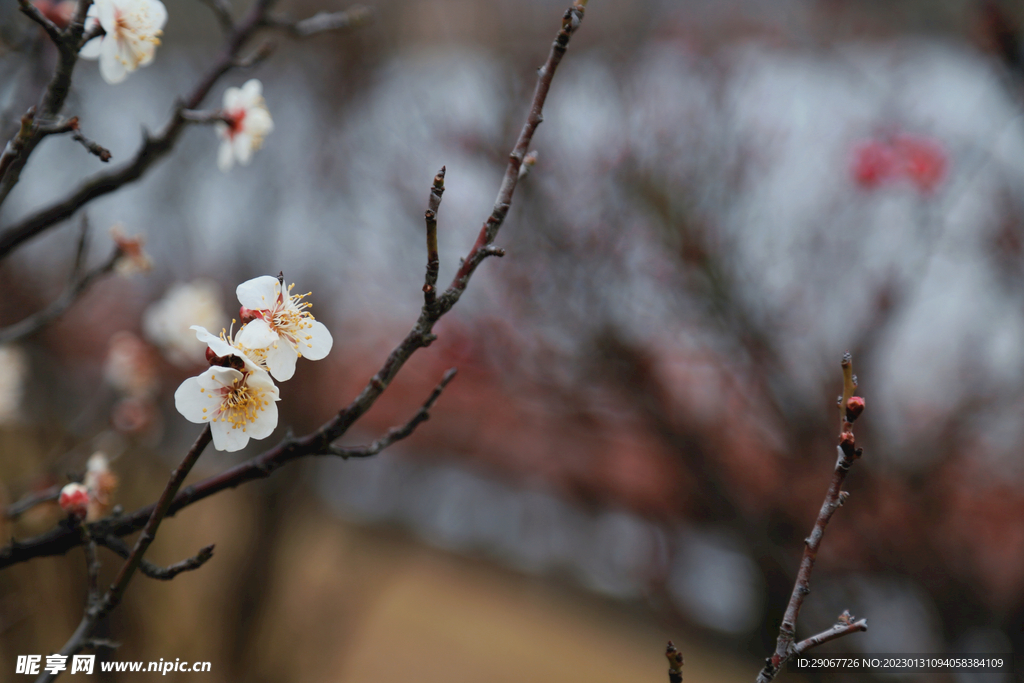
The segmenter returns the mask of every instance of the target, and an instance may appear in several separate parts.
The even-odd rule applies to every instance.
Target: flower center
[[[233,139],[236,135],[242,131],[243,123],[246,117],[246,111],[243,107],[226,112],[226,115],[228,127],[228,136]]]
[[[313,316],[307,311],[312,305],[302,300],[312,293],[308,293],[286,298],[282,294],[279,298],[278,304],[273,311],[269,324],[273,330],[293,344],[298,344],[301,331],[312,327]]]
[[[264,397],[264,391],[249,386],[244,379],[235,380],[231,387],[223,387],[221,404],[217,412],[218,417],[214,417],[214,423],[218,420],[228,422],[234,430],[240,428],[245,432],[247,423],[256,421],[258,412],[264,410],[269,403]]]

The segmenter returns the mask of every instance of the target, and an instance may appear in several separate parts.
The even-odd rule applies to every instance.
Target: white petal
[[[117,29],[116,9],[117,9],[113,0],[100,0],[94,3],[96,10],[95,15],[108,36],[114,37]]]
[[[257,439],[264,439],[271,435],[276,428],[278,421],[278,408],[275,401],[269,401],[268,404],[261,409],[256,420],[250,423],[247,427],[247,433],[250,438]]]
[[[312,327],[306,329],[299,333],[299,351],[303,357],[312,360],[318,360],[324,358],[330,351],[333,345],[333,338],[327,327],[318,321],[312,321]]]
[[[291,379],[294,375],[296,363],[298,358],[298,353],[291,344],[283,340],[267,349],[267,366],[274,378],[282,382]]]
[[[276,306],[278,296],[280,292],[280,284],[277,278],[273,276],[261,276],[242,283],[236,288],[236,294],[241,305],[247,308],[258,310],[270,309]]]
[[[239,103],[247,108],[251,108],[257,105],[262,100],[262,83],[257,79],[250,79],[241,88]]]
[[[166,24],[167,20],[167,10],[163,3],[158,0],[150,0],[149,5],[149,16],[152,28],[156,31],[162,30]]]
[[[231,87],[225,90],[223,98],[223,109],[228,110],[232,110],[238,108],[239,97],[241,92],[239,88]]]
[[[88,41],[82,48],[79,53],[79,57],[85,59],[97,59],[101,56],[102,44],[104,40],[104,36],[99,36]],[[86,25],[88,26],[88,21]]]
[[[273,130],[273,123],[269,113],[265,108],[254,108],[249,110],[243,122],[244,130],[251,135],[258,137],[263,137]]]
[[[248,165],[251,160],[253,152],[253,140],[251,135],[243,131],[236,134],[233,143],[234,152],[237,159],[241,165]]]
[[[219,398],[202,388],[199,377],[192,377],[184,381],[175,392],[175,407],[187,420],[197,423],[207,422],[219,406]]]
[[[213,366],[198,377],[200,383],[200,387],[209,392],[225,387],[229,387],[243,378],[242,373],[232,368]]]
[[[99,62],[101,75],[106,82],[110,84],[116,84],[121,82],[127,77],[127,69],[121,58],[119,51],[118,41],[112,37],[108,36],[103,41],[101,45],[101,51]]]
[[[272,330],[267,322],[261,319],[255,319],[245,325],[236,337],[236,341],[247,349],[264,349],[279,341],[279,335]]]
[[[234,155],[232,146],[230,140],[224,139],[221,144],[218,153],[218,157],[217,161],[218,167],[222,172],[227,172],[234,166]]]
[[[224,340],[219,337],[214,335],[201,326],[193,325],[189,329],[196,331],[196,336],[198,340],[208,345],[213,352],[218,356],[222,357],[230,355],[234,355],[238,352]]]
[[[226,422],[216,422],[211,425],[214,446],[217,450],[229,452],[234,452],[243,449],[247,444],[250,437],[248,433],[244,432],[240,429],[233,428],[231,424]]]

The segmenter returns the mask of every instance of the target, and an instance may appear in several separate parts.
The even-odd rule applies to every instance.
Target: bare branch
[[[223,110],[208,110],[204,111],[188,110],[182,110],[180,114],[183,119],[190,123],[210,125],[220,122],[231,124],[231,120]]]
[[[670,683],[682,683],[683,679],[682,672],[684,661],[682,654],[674,645],[672,641],[668,641],[666,652],[666,657],[670,663],[670,667],[668,673]]]
[[[72,277],[72,281],[61,295],[48,307],[27,317],[21,321],[0,330],[0,345],[10,343],[35,333],[67,311],[85,292],[94,282],[112,271],[123,254],[120,249],[115,248],[113,254],[101,265],[79,277],[80,256],[76,256],[76,263]]]
[[[444,180],[446,169],[443,165],[434,179],[428,203],[428,208],[425,213],[427,252],[427,267],[423,289],[426,306],[431,306],[436,301],[436,286],[439,270],[439,261],[437,237],[437,215],[444,190]]]
[[[192,571],[204,565],[213,555],[214,545],[210,545],[203,548],[194,556],[164,568],[143,559],[139,565],[139,570],[146,576],[153,579],[166,581],[171,580],[181,573],[187,571]],[[115,536],[108,535],[97,539],[98,543],[109,549],[124,559],[129,559],[131,552],[129,546],[122,540]]]
[[[6,519],[14,520],[36,506],[43,503],[57,500],[60,494],[61,486],[55,485],[45,489],[31,493],[25,496],[20,500],[8,506],[5,512]]]
[[[110,151],[97,143],[87,138],[76,129],[71,138],[82,145],[88,151],[99,158],[102,162],[106,163],[111,160],[112,156]]]
[[[406,438],[412,434],[418,425],[430,418],[429,412],[448,384],[457,374],[457,368],[451,368],[444,375],[441,381],[434,389],[430,396],[415,415],[402,427],[390,429],[386,435],[366,446],[356,447],[341,447],[331,446],[323,453],[338,456],[344,459],[353,458],[362,458],[374,456],[398,441]]]
[[[156,533],[182,483],[212,438],[211,427],[207,424],[178,467],[173,472],[128,558],[105,595],[87,608],[77,629],[61,650],[60,654],[66,657],[77,653],[86,645],[97,622],[119,604],[131,579],[141,563],[144,555],[155,538]],[[58,675],[46,673],[36,679],[40,683],[47,683],[54,680]]]
[[[61,47],[63,40],[63,35],[60,29],[51,20],[46,17],[28,0],[18,0],[19,10],[29,18],[41,26],[46,32],[55,45]]]
[[[804,601],[810,591],[810,578],[825,530],[834,512],[846,501],[848,494],[842,487],[851,466],[861,454],[861,449],[857,448],[852,430],[852,421],[845,407],[856,400],[863,409],[863,400],[852,395],[855,387],[851,356],[848,352],[841,361],[844,379],[844,392],[840,399],[842,429],[837,450],[838,455],[831,483],[809,537],[805,539],[805,549],[792,594],[780,628],[776,651],[767,660],[757,679],[757,683],[768,683],[773,680],[787,660],[798,653],[794,644],[796,624]],[[802,642],[806,649],[817,644],[814,639],[827,637],[828,641],[859,630],[866,630],[866,621],[861,619],[863,628],[854,628],[841,617],[840,624],[826,632]]]
[[[527,119],[509,159],[508,165],[491,214],[483,225],[473,249],[464,261],[445,295],[446,300],[443,304],[450,307],[462,293],[475,269],[486,256],[494,254],[477,255],[493,243],[507,215],[518,180],[520,170],[534,133],[543,119],[542,111],[554,73],[566,51],[571,35],[578,27],[583,17],[586,0],[578,0],[564,13],[562,26],[553,43],[546,63],[540,68],[533,99]]]
[[[297,38],[305,38],[320,33],[357,28],[370,22],[373,17],[373,11],[368,7],[357,5],[344,11],[336,12],[321,12],[304,20],[292,21],[281,15],[274,15],[268,16],[265,25],[283,30]]]
[[[70,88],[72,73],[77,61],[87,11],[93,0],[79,0],[74,15],[65,31],[50,34],[58,49],[58,60],[52,77],[37,108],[38,121],[49,121],[56,118],[63,106]],[[20,174],[33,150],[45,136],[34,124],[26,130],[23,118],[23,125],[16,138],[9,142],[0,161],[0,206],[20,179]],[[32,6],[27,0],[18,0],[24,13],[26,5]]]
[[[201,0],[203,4],[207,5],[214,14],[222,30],[226,34],[230,34],[234,29],[234,23],[231,4],[228,0]]]
[[[801,641],[793,647],[793,656],[797,656],[812,648],[852,633],[867,631],[867,619],[854,620],[847,610],[832,628]]]

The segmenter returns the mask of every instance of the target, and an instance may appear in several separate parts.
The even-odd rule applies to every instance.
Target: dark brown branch
[[[554,73],[566,51],[571,36],[581,22],[586,2],[578,0],[575,4],[565,12],[561,29],[556,37],[546,62],[540,69],[532,103],[527,119],[509,159],[507,168],[491,214],[482,226],[475,245],[457,273],[449,289],[451,295],[449,305],[461,294],[475,269],[483,259],[477,255],[492,244],[507,215],[519,177],[520,169],[535,131],[543,119],[542,111]]]
[[[666,657],[670,664],[668,675],[670,683],[683,683],[682,669],[684,662],[683,655],[674,645],[672,641],[668,641],[666,652]]]
[[[46,17],[28,0],[18,0],[19,10],[30,19],[40,25],[46,32],[55,45],[59,48],[63,41],[63,35],[59,27]]]
[[[146,133],[142,144],[130,161],[117,169],[92,177],[70,195],[17,222],[0,234],[0,258],[4,257],[22,243],[72,215],[90,201],[119,189],[123,186],[139,179],[153,165],[169,153],[182,133],[187,122],[181,115],[181,111],[197,109],[220,78],[237,65],[240,52],[251,37],[263,24],[264,18],[275,0],[256,0],[246,15],[229,36],[219,57],[186,98],[177,104],[170,118],[154,137]],[[266,51],[262,49],[257,51],[257,56]],[[0,193],[0,203],[4,199]]]
[[[297,38],[305,38],[320,33],[356,28],[369,23],[373,16],[373,11],[368,7],[357,5],[344,11],[336,12],[321,12],[304,20],[292,21],[286,17],[279,15],[268,16],[265,22],[265,26],[281,29]]]
[[[444,190],[444,180],[446,169],[443,165],[434,179],[428,202],[428,208],[425,213],[427,253],[427,263],[425,281],[423,288],[425,304],[430,307],[436,300],[436,287],[439,271],[439,261],[437,237],[437,215]]]
[[[68,657],[77,653],[86,645],[97,622],[118,605],[122,599],[129,583],[142,561],[144,555],[155,538],[156,533],[182,483],[212,438],[211,427],[207,425],[179,465],[173,472],[131,552],[106,594],[87,608],[77,629],[61,650],[60,654]],[[36,680],[40,683],[45,683],[55,679],[58,674],[44,674]]]
[[[798,656],[807,650],[852,633],[866,631],[868,627],[866,618],[854,621],[851,616],[844,620],[842,615],[840,619],[832,628],[801,641],[794,646],[793,651],[793,656]],[[848,611],[843,614],[848,617]]]
[[[79,0],[74,15],[65,30],[50,34],[58,49],[58,60],[52,77],[36,110],[37,121],[50,121],[56,118],[63,106],[70,88],[72,73],[77,62],[87,11],[93,0]],[[38,124],[26,129],[24,124],[15,139],[9,142],[0,160],[0,206],[19,180],[21,172],[34,149],[45,136],[39,129]],[[31,6],[28,0],[18,0],[24,13],[26,4]]]
[[[42,490],[28,494],[18,501],[8,506],[5,512],[6,518],[10,520],[16,519],[34,507],[45,502],[54,501],[58,499],[62,486],[55,485]]]
[[[199,568],[212,558],[215,545],[210,545],[203,548],[194,556],[164,568],[143,559],[139,565],[139,570],[146,576],[153,579],[166,581],[171,580],[181,573],[187,571],[192,571]],[[97,540],[98,543],[109,549],[124,559],[129,559],[132,549],[122,540],[115,536],[108,535]]]
[[[856,447],[851,422],[847,418],[846,406],[853,397],[855,382],[850,355],[848,352],[843,359],[844,390],[840,400],[840,409],[842,429],[837,450],[838,455],[831,483],[809,537],[805,539],[804,553],[790,600],[781,625],[775,652],[767,660],[757,679],[757,683],[770,683],[782,667],[797,651],[794,644],[796,625],[804,600],[810,592],[810,579],[825,530],[833,514],[847,499],[848,493],[842,490],[842,486],[854,461],[861,456],[861,450]],[[820,636],[836,631],[829,640],[860,630],[866,630],[866,621],[862,620],[865,628],[853,628],[833,629]],[[801,642],[807,648],[815,645],[815,637]]]
[[[230,34],[234,29],[234,23],[231,4],[228,0],[202,0],[203,4],[207,5],[214,14],[222,30],[226,34]]]
[[[341,447],[331,446],[323,454],[339,456],[344,459],[353,458],[362,458],[374,456],[395,443],[410,436],[421,423],[429,419],[429,412],[448,384],[457,374],[457,368],[451,368],[445,374],[440,382],[434,389],[430,396],[415,415],[402,427],[390,429],[383,437],[366,446],[352,447]]]
[[[99,158],[102,162],[106,163],[111,160],[112,156],[110,151],[97,143],[87,138],[76,130],[72,135],[72,139],[82,145],[90,153]]]
[[[123,254],[120,249],[115,248],[113,254],[101,265],[83,275],[79,275],[80,262],[77,256],[72,281],[61,295],[51,304],[46,308],[29,316],[21,321],[0,330],[0,345],[13,342],[35,333],[67,311],[85,292],[94,282],[112,271]]]
[[[98,576],[101,566],[97,557],[95,540],[90,537],[87,527],[80,524],[79,529],[82,536],[85,548],[88,582],[88,587],[86,608],[92,607],[97,601],[100,595],[99,591]]]
[[[490,245],[471,251],[473,267],[444,293],[433,307],[424,306],[416,323],[407,335],[391,352],[381,367],[352,402],[316,431],[299,438],[290,437],[252,459],[183,489],[175,496],[167,512],[171,517],[179,510],[221,491],[270,476],[275,470],[302,457],[325,453],[375,402],[415,351],[429,345],[436,338],[432,331],[434,325],[458,301],[476,265],[489,255],[500,255],[502,251]],[[42,535],[23,541],[15,541],[0,549],[0,568],[39,557],[65,553],[81,543],[76,535],[58,527]],[[104,519],[90,524],[90,531],[95,538],[108,535],[123,536],[140,530],[156,508],[151,504],[127,515]],[[566,19],[539,78],[547,84],[538,88],[530,113],[539,112],[537,93],[546,94],[554,69],[564,52],[568,37],[582,16],[582,5],[576,4],[565,14],[574,18]]]
[[[210,125],[220,122],[230,123],[231,119],[225,114],[223,110],[209,110],[205,111],[187,110],[183,110],[181,113],[182,118],[191,123]]]

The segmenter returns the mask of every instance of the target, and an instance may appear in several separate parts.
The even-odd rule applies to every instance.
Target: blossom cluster
[[[262,276],[240,284],[235,291],[241,304],[240,314],[243,325],[236,333],[224,331],[218,337],[199,325],[191,326],[199,340],[207,344],[206,356],[211,367],[199,376],[186,379],[175,392],[175,407],[190,422],[210,424],[215,449],[234,452],[245,447],[250,439],[267,438],[276,427],[278,419],[276,402],[280,399],[279,390],[271,378],[280,382],[290,379],[294,374],[298,357],[319,361],[328,354],[334,341],[326,327],[312,316],[306,294],[291,295],[293,285],[285,286],[283,277]]]
[[[93,36],[82,47],[79,53],[80,58],[98,60],[101,75],[107,83],[116,84],[125,80],[130,73],[153,62],[168,17],[166,8],[160,0],[96,0],[89,7],[84,33]],[[262,96],[262,83],[252,78],[240,88],[227,88],[215,130],[222,141],[217,158],[219,168],[226,172],[237,162],[243,165],[248,164],[254,152],[260,149],[264,138],[273,128],[273,122]],[[36,0],[37,9],[64,26],[69,20],[75,4],[56,3],[52,0]]]

